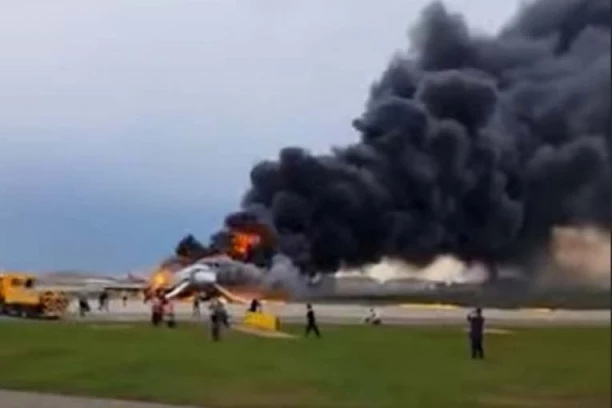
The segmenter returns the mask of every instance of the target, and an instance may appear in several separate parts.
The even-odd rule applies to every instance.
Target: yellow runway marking
[[[400,304],[399,306],[403,308],[412,309],[422,309],[443,310],[454,310],[459,309],[459,307],[454,305],[446,304]]]
[[[547,308],[523,308],[518,310],[520,310],[520,311],[536,313],[549,313],[553,312],[553,309]]]

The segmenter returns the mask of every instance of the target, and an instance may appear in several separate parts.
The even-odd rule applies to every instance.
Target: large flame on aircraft
[[[168,259],[161,263],[159,267],[151,274],[147,287],[145,291],[145,296],[148,297],[152,296],[157,290],[170,288],[174,283],[174,273],[192,263],[189,259],[177,256]]]
[[[229,246],[227,250],[227,255],[234,259],[242,261],[246,261],[248,260],[252,250],[258,246],[262,241],[261,235],[254,233],[239,231],[232,231]]]
[[[174,284],[174,273],[201,260],[223,254],[236,261],[247,263],[252,262],[253,255],[260,245],[272,245],[273,241],[270,234],[266,234],[263,227],[255,226],[249,228],[230,228],[227,232],[227,239],[223,247],[202,257],[184,256],[176,255],[166,260],[154,271],[150,277],[146,292],[148,297],[152,296],[158,289],[167,289]],[[270,297],[275,299],[286,298],[286,294],[273,292],[267,293],[262,292],[261,288],[237,284],[230,287],[217,286],[218,296],[224,298],[233,303],[243,303],[249,299]],[[184,298],[190,298],[192,294],[186,293]]]

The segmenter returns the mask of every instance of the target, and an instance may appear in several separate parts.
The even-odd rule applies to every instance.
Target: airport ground
[[[67,322],[5,321],[0,342],[6,374],[0,374],[0,388],[152,401],[215,408],[327,407],[459,407],[508,407],[551,406],[562,407],[610,407],[610,311],[484,310],[488,320],[487,346],[488,358],[483,362],[469,360],[463,326],[467,310],[448,306],[395,305],[377,308],[386,324],[381,327],[356,326],[367,312],[368,305],[315,305],[326,337],[321,340],[301,338],[304,304],[265,304],[265,309],[279,314],[285,330],[298,335],[296,340],[280,340],[255,337],[232,331],[221,344],[210,344],[205,324],[192,317],[190,303],[177,306],[179,326],[175,329],[149,327],[147,323],[149,308],[140,301],[131,301],[124,308],[120,301],[112,301],[109,312],[94,312],[84,320],[74,316]],[[148,405],[118,401],[84,399],[7,391],[0,391],[2,408],[144,408]],[[245,306],[230,306],[230,313],[238,320]]]
[[[611,317],[609,310],[572,310],[537,308],[526,308],[524,309],[485,309],[485,314],[489,323],[498,326],[535,326],[550,325],[563,326],[610,325]],[[388,325],[463,325],[470,309],[451,305],[433,304],[395,304],[393,305],[377,305],[376,309],[384,321]],[[139,300],[131,300],[124,306],[120,300],[112,300],[109,306],[110,312],[97,312],[97,301],[91,301],[92,311],[85,320],[118,321],[141,321],[150,319],[150,306]],[[371,306],[366,303],[346,303],[338,304],[314,303],[315,311],[322,322],[329,324],[360,324]],[[300,323],[304,320],[305,303],[268,302],[263,305],[264,310],[279,316],[282,323]],[[179,320],[192,320],[192,305],[187,302],[176,302],[175,312]],[[243,305],[228,305],[229,314],[236,320],[240,320],[247,307]],[[69,311],[72,319],[83,320],[78,315],[74,302]],[[202,303],[201,312],[206,314],[206,305]]]

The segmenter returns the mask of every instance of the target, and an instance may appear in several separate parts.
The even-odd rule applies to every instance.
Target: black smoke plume
[[[261,162],[250,171],[251,187],[243,200],[242,211],[229,215],[225,224],[237,225],[266,221],[277,231],[278,250],[288,255],[304,272],[333,272],[343,265],[352,266],[379,261],[384,255],[416,263],[428,262],[438,254],[452,254],[466,261],[479,260],[490,264],[523,262],[548,239],[553,226],[589,223],[608,228],[612,225],[610,63],[611,6],[609,0],[540,0],[526,7],[495,37],[472,33],[460,15],[451,14],[438,2],[425,9],[420,22],[411,35],[411,46],[405,53],[394,58],[371,90],[364,114],[353,122],[361,137],[354,145],[335,149],[329,155],[315,156],[301,148],[291,147],[281,150],[278,160]]]

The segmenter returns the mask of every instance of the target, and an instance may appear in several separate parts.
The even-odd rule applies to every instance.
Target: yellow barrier
[[[262,330],[275,331],[279,330],[280,326],[280,322],[277,316],[272,314],[257,312],[247,312],[244,317],[242,322],[244,326],[250,327]]]

